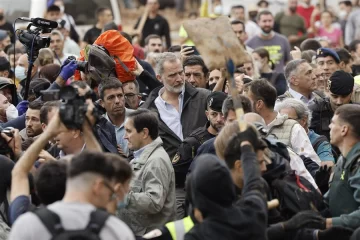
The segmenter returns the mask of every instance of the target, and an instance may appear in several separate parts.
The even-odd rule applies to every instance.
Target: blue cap
[[[331,56],[339,65],[340,61],[340,58],[338,54],[333,50],[329,48],[319,48],[316,53],[316,58],[320,57],[324,57]]]

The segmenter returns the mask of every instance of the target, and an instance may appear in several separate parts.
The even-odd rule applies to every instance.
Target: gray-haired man
[[[276,105],[275,110],[282,114],[287,114],[289,119],[293,119],[299,122],[300,125],[304,128],[307,133],[311,143],[315,151],[319,157],[321,161],[321,165],[325,165],[332,166],[334,165],[334,157],[332,153],[332,148],[329,142],[325,136],[319,135],[312,130],[309,129],[312,117],[311,112],[305,104],[299,100],[292,98],[288,98],[281,102]]]
[[[171,159],[173,159],[182,141],[192,132],[196,129],[205,125],[207,121],[207,118],[204,111],[197,111],[206,107],[206,100],[210,93],[208,90],[200,88],[195,88],[190,84],[185,82],[183,66],[180,59],[173,53],[167,52],[159,56],[156,68],[157,76],[164,85],[157,88],[152,91],[146,101],[140,108],[146,108],[157,113],[159,117],[159,135],[162,139],[164,148]],[[182,188],[176,191],[183,192]],[[182,205],[177,207],[182,210]],[[176,199],[179,199],[178,194]]]

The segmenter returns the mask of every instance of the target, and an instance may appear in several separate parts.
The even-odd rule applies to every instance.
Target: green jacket
[[[330,185],[329,191],[325,195],[325,199],[328,203],[332,217],[333,226],[341,226],[355,229],[360,227],[360,167],[360,142],[356,143],[346,157],[340,157],[336,165],[332,176],[329,183]]]

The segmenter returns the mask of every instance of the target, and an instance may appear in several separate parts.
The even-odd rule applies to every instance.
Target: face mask
[[[120,210],[125,208],[128,204],[129,199],[128,198],[128,194],[125,195],[123,200],[118,202],[117,205],[117,210]]]
[[[1,22],[4,18],[4,15],[1,14],[0,16],[0,20]]]
[[[343,20],[344,19],[346,18],[347,14],[348,13],[344,10],[342,10],[338,13],[338,17]]]
[[[218,15],[222,15],[223,10],[221,5],[217,5],[214,9],[214,14]]]
[[[26,78],[25,72],[25,68],[21,66],[16,66],[15,70],[15,74],[16,78],[19,78],[17,79],[22,80]]]
[[[59,6],[61,14],[62,13],[64,13],[65,8],[62,4],[61,6]]]
[[[262,29],[261,34],[266,37],[269,36],[270,36],[271,32],[271,31],[267,33],[268,32],[264,32]]]
[[[6,110],[6,116],[8,121],[10,121],[18,117],[18,111],[14,105],[12,103]]]

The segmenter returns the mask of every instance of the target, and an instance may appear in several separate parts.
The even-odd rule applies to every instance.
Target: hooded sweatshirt
[[[229,171],[226,164],[213,155],[205,154],[198,157],[196,165],[191,175],[191,188],[193,200],[193,206],[201,211],[204,221],[194,226],[185,236],[185,240],[203,239],[210,240],[226,239],[228,240],[243,239],[262,240],[266,239],[267,215],[267,206],[260,180],[260,172],[258,163],[255,154],[249,145],[242,147],[242,156],[241,156],[244,172],[244,186],[242,194],[242,200],[235,205],[236,195],[234,185]]]

